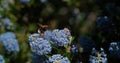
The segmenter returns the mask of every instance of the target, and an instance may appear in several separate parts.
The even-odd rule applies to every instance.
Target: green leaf
[[[49,55],[44,55],[48,58],[52,56]]]
[[[70,45],[72,43],[75,38],[76,37],[71,37],[69,43],[70,41]]]

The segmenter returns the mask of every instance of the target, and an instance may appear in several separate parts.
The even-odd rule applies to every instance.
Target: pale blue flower
[[[53,29],[51,41],[52,40],[54,44],[54,46],[65,46],[69,44],[69,40],[65,31],[66,30],[61,30],[55,29],[54,31]]]
[[[70,63],[69,59],[66,57],[61,56],[61,54],[57,54],[53,55],[53,56],[49,58],[49,62],[52,63]]]
[[[110,43],[109,49],[110,53],[112,56],[120,58],[120,43],[118,42],[114,42]]]
[[[2,55],[0,55],[0,63],[5,63],[5,60],[4,60]]]
[[[46,40],[42,38],[38,38],[32,42],[30,42],[31,50],[35,53],[39,55],[42,55],[50,53],[52,49],[50,43]]]

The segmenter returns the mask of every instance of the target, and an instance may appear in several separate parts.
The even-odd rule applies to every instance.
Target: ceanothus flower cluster
[[[111,44],[110,42],[109,50],[111,55],[116,57],[120,58],[120,43],[118,42],[112,42]]]
[[[40,0],[41,3],[46,3],[48,1],[46,0]]]
[[[0,21],[2,21],[2,25],[6,28],[4,29],[14,29],[15,26],[13,24],[10,19],[6,17],[7,18],[4,18]]]
[[[2,41],[3,47],[4,47],[6,51],[11,52],[15,52],[13,53],[19,52],[19,48],[18,41],[16,38],[15,34],[12,32],[7,32],[0,35],[0,41]]]
[[[93,48],[89,59],[90,63],[107,63],[107,53],[106,55],[103,48],[101,48],[100,51],[98,51],[94,48]]]
[[[50,44],[49,41],[48,41],[45,39],[39,36],[39,34],[34,34],[29,36],[29,42],[30,40],[29,44],[30,43],[31,50],[35,53],[39,55],[44,55],[50,53],[52,49]]]
[[[69,59],[66,57],[61,56],[61,54],[57,54],[53,55],[52,57],[50,57],[48,61],[51,63],[70,63]]]
[[[61,30],[57,29],[53,30],[52,34],[51,41],[53,41],[54,45],[57,46],[65,46],[69,44],[69,40],[71,36],[71,35],[68,29],[64,28],[66,29]]]
[[[75,54],[79,52],[78,48],[76,44],[72,44],[70,49],[71,53]]]
[[[16,37],[14,33],[12,32],[7,32],[0,35],[0,41],[3,41],[9,38],[11,38],[15,39]]]
[[[0,63],[5,63],[5,60],[4,60],[2,55],[0,55]]]

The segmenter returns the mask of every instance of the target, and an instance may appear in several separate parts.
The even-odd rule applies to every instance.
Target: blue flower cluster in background
[[[2,40],[3,45],[8,52],[19,52],[19,49],[18,40],[10,38],[8,39],[7,39],[3,41]]]
[[[7,39],[11,38],[15,39],[16,37],[14,33],[12,32],[7,32],[0,35],[0,41],[3,41]]]
[[[2,55],[0,55],[0,63],[5,63],[5,62]]]
[[[107,53],[106,55],[103,48],[101,48],[100,51],[98,51],[94,48],[93,48],[89,59],[90,63],[107,63]]]
[[[4,47],[6,51],[15,53],[18,52],[19,52],[20,48],[19,50],[18,40],[16,38],[15,34],[12,32],[7,32],[0,35],[0,41],[2,42],[3,46]]]
[[[98,17],[96,21],[99,32],[100,31],[109,32],[107,33],[112,34],[114,30],[113,31],[113,27],[114,23],[113,22],[109,17],[105,16],[101,16],[99,17]]]
[[[20,0],[21,3],[25,3],[25,4],[30,2],[30,0]]]
[[[42,4],[43,3],[46,3],[48,1],[46,0],[40,0]]]
[[[112,42],[111,44],[110,42],[109,51],[111,55],[111,56],[120,58],[120,42]]]
[[[5,28],[3,29],[10,30],[15,29],[15,27],[11,21],[10,18],[6,17],[1,19],[1,25],[3,26],[0,26]]]
[[[9,18],[5,17],[7,18],[2,19],[3,24],[7,26],[9,26],[13,25]]]
[[[49,62],[52,63],[70,63],[69,59],[66,57],[61,56],[61,54],[57,54],[53,55],[53,56],[49,58]]]
[[[75,54],[79,52],[78,48],[76,44],[72,44],[70,50],[71,53]]]
[[[83,48],[83,52],[91,52],[92,48],[95,47],[96,47],[96,45],[94,41],[87,36],[83,35],[82,34],[78,40],[79,45]]]

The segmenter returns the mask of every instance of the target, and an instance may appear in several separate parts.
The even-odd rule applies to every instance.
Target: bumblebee
[[[39,33],[41,37],[44,37],[44,30],[45,32],[48,28],[48,25],[44,25],[40,24],[39,25],[38,33]]]

